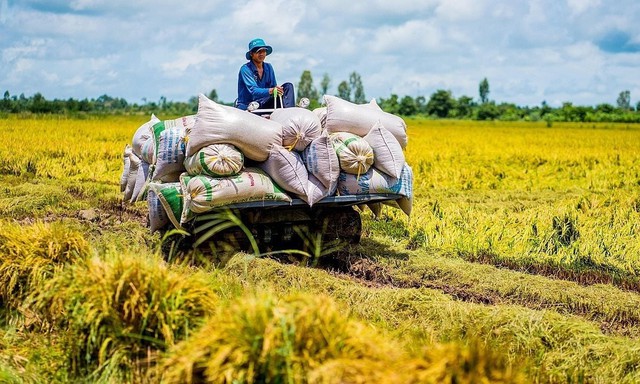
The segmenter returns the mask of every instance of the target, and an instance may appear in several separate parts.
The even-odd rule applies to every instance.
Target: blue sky
[[[465,95],[478,99],[478,85],[485,76],[490,83],[490,100],[534,106],[544,101],[557,107],[567,100],[577,105],[615,104],[620,91],[630,90],[633,106],[640,100],[640,2],[636,0],[607,1],[603,0],[401,0],[245,1],[211,0],[205,1],[127,0],[0,0],[0,93],[7,89],[12,95],[42,93],[47,99],[94,98],[106,94],[133,102],[156,101],[163,97],[177,102],[216,89],[221,100],[232,101],[236,98],[237,75],[250,39],[261,36],[275,51],[266,59],[274,65],[279,82],[298,83],[303,70],[310,70],[317,87],[325,72],[332,78],[329,94],[337,94],[337,85],[355,71],[361,76],[367,98],[387,98],[391,94],[427,97],[439,89],[450,90],[455,98]]]

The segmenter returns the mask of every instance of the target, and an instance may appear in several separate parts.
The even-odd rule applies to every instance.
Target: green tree
[[[500,116],[500,112],[494,102],[486,102],[478,107],[476,116],[478,120],[494,120]]]
[[[213,101],[215,102],[219,102],[218,97],[218,95],[216,89],[212,89],[208,95],[208,98]]]
[[[322,80],[320,84],[320,88],[321,94],[320,96],[324,96],[324,95],[328,94],[328,90],[330,86],[331,82],[331,80],[328,74],[329,73],[324,73]]]
[[[618,108],[627,111],[631,109],[630,93],[629,89],[624,91],[620,92],[619,97],[618,95],[617,102]]]
[[[399,107],[399,111],[398,111],[400,115],[409,116],[415,115],[417,112],[417,108],[415,100],[410,96],[405,96],[401,99]]]
[[[473,108],[475,104],[472,97],[462,95],[457,101],[456,106],[456,117],[461,118],[469,118],[472,114]]]
[[[8,90],[7,89],[4,93],[3,99],[0,102],[0,111],[9,112],[11,111],[11,101],[10,94]]]
[[[302,74],[297,89],[297,98],[296,102],[299,102],[301,98],[308,98],[310,101],[310,108],[315,108],[318,104],[318,92],[313,83],[313,79],[310,70],[305,70]]]
[[[426,111],[426,104],[427,102],[425,97],[421,95],[415,98],[415,102],[417,110],[417,113],[425,113]]]
[[[49,104],[42,94],[38,92],[31,98],[30,106],[30,110],[35,113],[46,113],[51,112],[49,105]]]
[[[542,117],[552,112],[552,108],[549,106],[547,102],[543,100],[541,104],[540,116]]]
[[[608,114],[612,113],[616,110],[615,109],[612,105],[607,103],[603,103],[596,106],[596,111],[601,113]]]
[[[349,79],[349,86],[353,93],[354,98],[353,102],[357,104],[362,104],[366,103],[366,99],[363,86],[360,75],[355,71],[350,74]]]
[[[389,113],[395,114],[399,114],[400,106],[400,105],[398,101],[398,95],[392,93],[389,99],[380,99],[379,104],[380,108]]]
[[[480,101],[483,105],[489,101],[488,96],[490,91],[489,90],[489,83],[486,77],[480,82],[479,87],[479,93]]]
[[[452,96],[451,91],[445,90],[438,90],[431,95],[430,99],[427,104],[426,108],[426,112],[431,115],[434,115],[440,118],[444,118],[449,116],[449,115],[455,107],[455,101]]]
[[[345,100],[350,101],[351,101],[350,94],[351,96],[351,90],[349,85],[346,81],[342,81],[338,86],[338,94],[337,96]]]

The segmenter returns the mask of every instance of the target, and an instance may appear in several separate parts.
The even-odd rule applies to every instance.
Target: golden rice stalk
[[[34,291],[65,265],[70,264],[87,256],[90,252],[90,248],[82,233],[60,222],[49,223],[37,222],[32,225],[21,225],[11,222],[0,223],[0,300],[9,307],[18,308],[30,292]]]
[[[506,356],[499,351],[486,345],[477,339],[471,338],[465,342],[460,341],[443,344],[437,344],[426,349],[423,357],[414,360],[407,364],[404,370],[408,375],[407,382],[431,384],[444,383],[474,384],[505,383],[523,383],[527,381],[520,366],[507,361]]]
[[[171,383],[198,382],[220,383],[251,382],[277,382],[288,383],[381,382],[373,379],[390,374],[394,359],[400,355],[389,340],[385,340],[368,327],[345,316],[328,297],[297,294],[279,300],[272,295],[263,293],[242,298],[228,308],[223,308],[205,324],[200,332],[171,350],[161,366],[162,382]]]
[[[110,380],[116,378],[128,379],[139,371],[139,367],[146,364],[150,366],[155,355],[184,338],[213,311],[217,298],[209,288],[205,274],[170,269],[157,257],[143,257],[130,255],[108,255],[106,260],[93,258],[73,266],[53,278],[35,298],[35,306],[40,313],[45,313],[53,324],[68,331],[68,336],[65,341],[72,372],[93,379]]]

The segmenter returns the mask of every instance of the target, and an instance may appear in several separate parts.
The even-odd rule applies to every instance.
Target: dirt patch
[[[39,221],[47,223],[66,220],[76,220],[80,222],[90,222],[95,224],[101,229],[105,230],[124,223],[133,221],[137,222],[144,227],[148,226],[148,218],[145,212],[141,211],[140,207],[134,206],[129,206],[124,204],[120,205],[113,204],[109,205],[105,204],[104,206],[80,210],[75,212],[68,212],[49,214],[43,217],[25,217],[16,221],[21,225],[32,225]]]
[[[514,261],[501,258],[493,254],[484,252],[476,254],[460,254],[461,257],[470,262],[491,265],[497,267],[534,275],[539,275],[554,279],[571,281],[586,286],[598,284],[610,284],[624,290],[640,293],[640,277],[631,274],[625,271],[602,265],[583,265],[577,266],[546,263],[534,260],[530,262],[523,260]]]
[[[376,288],[388,287],[399,288],[427,288],[441,291],[457,300],[476,303],[492,305],[502,301],[498,296],[494,296],[470,292],[463,287],[459,287],[446,284],[439,284],[429,281],[417,281],[394,278],[390,267],[384,266],[377,263],[373,260],[364,256],[342,255],[340,257],[334,258],[331,264],[325,263],[318,266],[329,270],[337,276],[356,281],[365,286]]]

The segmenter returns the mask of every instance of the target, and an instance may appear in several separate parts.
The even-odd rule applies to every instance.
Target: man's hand
[[[281,86],[277,86],[270,89],[270,94],[275,95],[273,96],[278,96],[278,94],[283,95],[284,93],[283,89]]]

